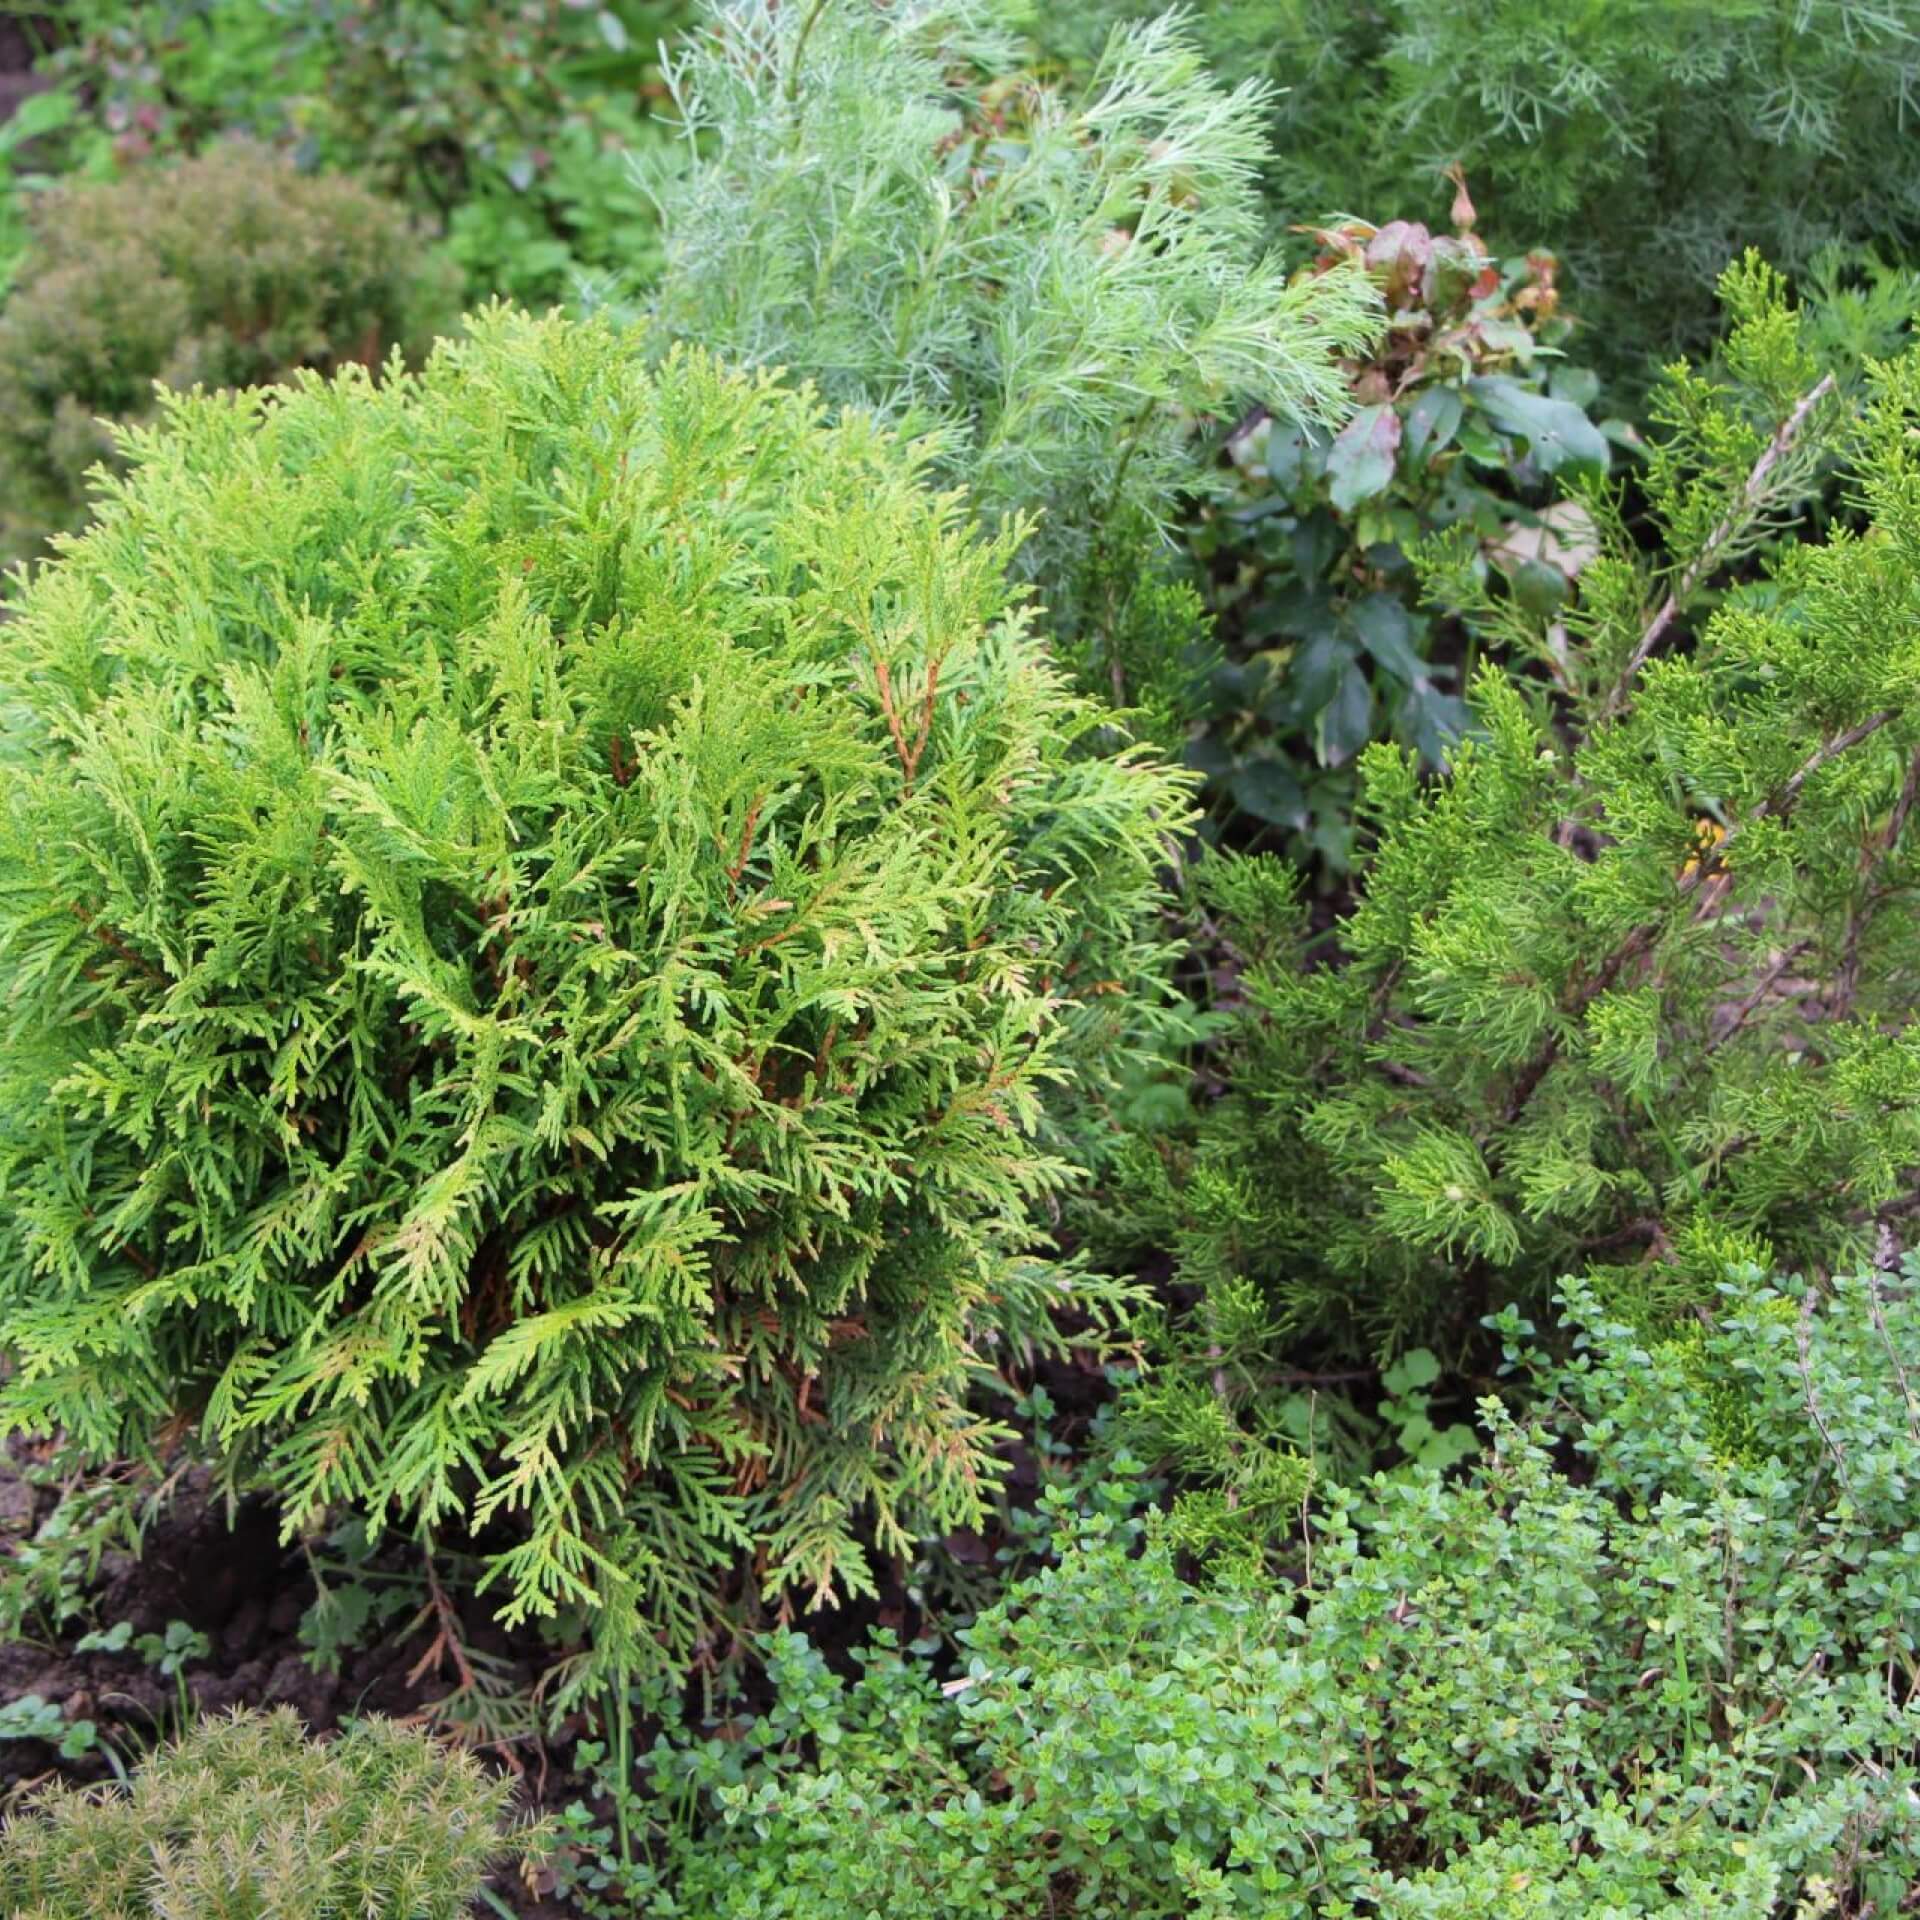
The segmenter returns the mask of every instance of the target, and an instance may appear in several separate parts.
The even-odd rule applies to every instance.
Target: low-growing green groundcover
[[[1053,1569],[1015,1587],[962,1636],[962,1669],[948,1680],[883,1638],[848,1681],[797,1635],[775,1648],[776,1704],[724,1738],[665,1738],[650,1760],[660,1834],[623,1911],[676,1920],[840,1920],[846,1915],[995,1920],[1835,1920],[1900,1913],[1920,1873],[1919,1536],[1912,1527],[1920,1416],[1908,1359],[1920,1341],[1920,1260],[1896,1275],[1861,1270],[1824,1289],[1737,1272],[1691,1324],[1651,1340],[1577,1284],[1562,1299],[1577,1342],[1569,1362],[1547,1362],[1517,1315],[1498,1328],[1525,1387],[1520,1415],[1485,1401],[1488,1451],[1464,1476],[1416,1469],[1372,1479],[1312,1503],[1289,1572],[1197,1585],[1183,1578],[1161,1517],[1086,1520]]]

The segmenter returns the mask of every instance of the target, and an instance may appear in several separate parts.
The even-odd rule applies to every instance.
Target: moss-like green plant
[[[1111,715],[1066,691],[1007,581],[1015,528],[990,541],[922,483],[922,457],[859,416],[828,430],[810,398],[686,353],[651,375],[612,328],[493,312],[414,377],[306,376],[293,392],[169,399],[161,426],[130,434],[98,525],[34,580],[8,633],[0,829],[0,1337],[13,1362],[3,1415],[112,1454],[181,1416],[283,1498],[290,1528],[337,1501],[415,1528],[486,1523],[509,1616],[584,1607],[610,1650],[689,1646],[729,1593],[866,1586],[869,1550],[975,1514],[997,1432],[967,1400],[999,1337],[1046,1340],[1071,1277],[1039,1258],[1028,1209],[1070,1182],[1049,1089],[1096,1108],[1163,992],[1156,869],[1187,783],[1114,741]]]
[[[13,1920],[322,1920],[372,1914],[407,1920],[450,1920],[473,1911],[489,1867],[503,1852],[510,1789],[470,1756],[389,1721],[368,1720],[327,1743],[309,1739],[291,1708],[206,1721],[154,1755],[126,1787],[46,1792],[0,1826],[0,1904]]]
[[[85,518],[87,471],[113,454],[112,426],[150,416],[154,384],[238,386],[275,381],[297,368],[382,363],[393,348],[422,353],[437,329],[453,322],[451,270],[422,249],[401,210],[341,176],[306,177],[262,149],[237,143],[176,167],[140,172],[116,182],[73,182],[32,201],[30,244],[0,318],[0,466],[8,476],[0,517],[0,547],[14,558],[37,551],[48,535],[75,527]]]

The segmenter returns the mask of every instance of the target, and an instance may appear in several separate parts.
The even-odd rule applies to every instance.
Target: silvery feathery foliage
[[[653,171],[668,260],[651,312],[661,336],[693,336],[725,356],[785,368],[816,383],[826,397],[941,431],[942,465],[992,518],[1037,507],[1044,517],[1024,556],[1065,636],[1127,622],[1141,547],[1180,494],[1211,483],[1193,433],[1194,416],[1257,401],[1278,412],[1327,419],[1349,405],[1336,357],[1367,338],[1375,300],[1363,276],[1348,271],[1295,282],[1260,246],[1267,88],[1257,81],[1226,90],[1208,74],[1181,15],[1118,27],[1090,81],[1070,98],[1022,73],[1020,53],[969,0],[820,0],[809,8],[720,0],[668,76],[688,133],[677,164]]]

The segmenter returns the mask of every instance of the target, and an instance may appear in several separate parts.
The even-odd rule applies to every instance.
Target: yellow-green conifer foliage
[[[869,1549],[975,1514],[997,1431],[967,1403],[999,1339],[1046,1339],[1070,1277],[1038,1256],[1030,1208],[1068,1183],[1072,1114],[1046,1105],[1059,1082],[1097,1103],[1162,996],[1156,867],[1187,790],[1062,684],[1006,575],[1018,527],[990,540],[922,480],[920,455],[858,415],[828,429],[809,396],[684,353],[650,373],[611,327],[491,312],[415,376],[305,375],[293,391],[169,399],[161,425],[131,433],[99,522],[25,592],[1,671],[0,1335],[12,1364],[3,1417],[116,1453],[181,1417],[282,1498],[289,1528],[340,1502],[409,1529],[489,1527],[491,1580],[509,1615],[583,1608],[610,1656],[693,1641],[723,1596],[862,1587]]]

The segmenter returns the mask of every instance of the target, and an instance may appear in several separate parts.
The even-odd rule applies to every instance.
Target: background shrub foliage
[[[654,264],[658,237],[650,201],[630,172],[631,152],[666,137],[658,61],[661,38],[686,26],[693,9],[679,0],[365,0],[65,0],[42,29],[54,37],[45,65],[67,110],[53,144],[77,170],[108,178],[153,158],[197,153],[236,130],[277,150],[306,172],[341,168],[358,174],[444,238],[475,302],[500,295],[538,304],[571,298],[579,275]]]
[[[309,178],[245,144],[116,183],[79,183],[49,191],[33,203],[29,244],[0,317],[0,459],[7,473],[0,536],[11,558],[35,552],[49,535],[81,525],[87,511],[87,472],[114,451],[112,428],[152,414],[156,380],[176,388],[251,385],[280,378],[298,368],[382,363],[393,350],[423,353],[437,329],[455,322],[455,289],[446,271],[425,255],[401,210],[343,177]]]
[[[939,465],[992,521],[1039,513],[1021,563],[1042,589],[1056,646],[1101,694],[1148,710],[1162,735],[1177,739],[1186,721],[1201,623],[1194,596],[1147,563],[1183,492],[1211,484],[1193,419],[1261,395],[1282,418],[1340,419],[1348,406],[1332,353],[1359,350],[1374,332],[1372,289],[1351,263],[1298,283],[1261,243],[1264,90],[1254,82],[1229,92],[1208,73],[1183,24],[1172,17],[1119,30],[1076,95],[1022,80],[1017,49],[985,26],[981,9],[939,0],[884,7],[865,0],[810,10],[726,0],[669,74],[687,135],[681,168],[659,170],[666,265],[649,303],[655,328],[815,380],[829,400],[944,429]]]
[[[867,1546],[976,1516],[996,1431],[966,1401],[998,1338],[1051,1341],[1049,1311],[1077,1289],[1038,1253],[1027,1207],[1065,1185],[1070,1165],[1036,1138],[1052,1088],[1093,1106],[1162,989],[1154,871],[1184,785],[1131,749],[1090,750],[1112,718],[1064,690],[1004,578],[1018,528],[986,541],[922,483],[921,458],[858,418],[825,430],[807,398],[684,353],[650,377],[608,327],[493,313],[418,377],[311,379],[287,394],[171,400],[89,535],[26,593],[9,635],[1,945],[14,984],[4,1034],[8,1419],[118,1450],[183,1416],[281,1496],[292,1528],[339,1500],[423,1528],[500,1522],[491,1568],[510,1616],[584,1606],[623,1658],[642,1629],[685,1652],[727,1590],[868,1587]]]
[[[1236,0],[1194,10],[1194,26],[1211,63],[1230,80],[1257,74],[1274,82],[1265,186],[1276,226],[1389,206],[1431,220],[1446,208],[1445,169],[1462,166],[1507,230],[1541,235],[1567,262],[1605,368],[1637,382],[1676,350],[1706,351],[1717,329],[1712,283],[1729,260],[1751,245],[1793,272],[1807,271],[1827,247],[1880,249],[1911,258],[1920,227],[1920,170],[1906,132],[1920,60],[1920,8],[1911,0],[1617,0],[1605,5],[1539,5],[1530,0],[1435,6],[1415,0]],[[1155,0],[1101,0],[1072,8],[999,0],[1042,53],[1069,73],[1087,71],[1112,23],[1156,13]]]

